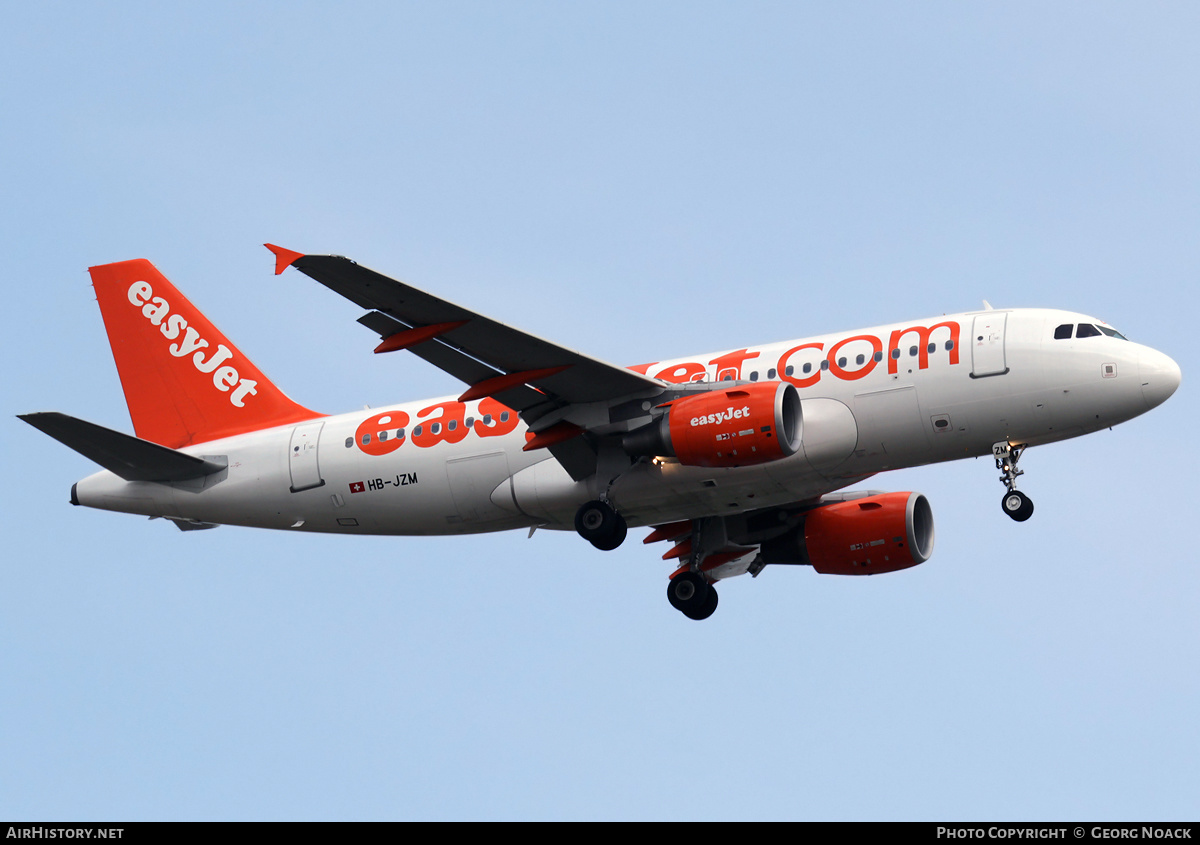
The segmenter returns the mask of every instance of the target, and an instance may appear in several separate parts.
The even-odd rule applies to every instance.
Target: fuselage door
[[[972,335],[972,377],[979,377],[1001,375],[1008,372],[1005,354],[1005,332],[1007,312],[994,311],[974,316]]]
[[[319,436],[325,421],[298,424],[293,430],[289,446],[289,466],[291,481],[291,492],[296,492],[321,486],[325,483],[321,476],[318,461],[318,450]]]

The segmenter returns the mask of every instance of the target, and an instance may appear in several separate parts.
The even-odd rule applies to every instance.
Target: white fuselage
[[[1179,383],[1179,369],[1165,354],[1112,335],[1054,339],[1056,326],[1100,322],[1080,314],[1039,308],[965,313],[639,366],[635,370],[668,381],[791,381],[802,397],[802,449],[788,458],[756,466],[721,469],[683,466],[673,459],[641,460],[622,473],[607,491],[630,525],[647,525],[781,505],[818,496],[885,470],[988,454],[997,441],[1037,445],[1077,436],[1131,419],[1164,401]],[[104,470],[77,483],[76,503],[93,507],[197,522],[354,534],[438,535],[494,531],[533,525],[569,528],[578,505],[603,491],[595,478],[575,483],[547,450],[525,452],[526,426],[490,399],[463,404],[447,397],[361,411],[185,446],[185,453],[225,459],[228,469],[197,481],[173,483],[127,482]]]

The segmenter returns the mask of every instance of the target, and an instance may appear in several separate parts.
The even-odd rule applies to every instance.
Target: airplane
[[[572,530],[602,552],[620,547],[631,527],[652,528],[644,543],[666,543],[669,604],[694,621],[710,617],[718,605],[716,582],[774,565],[808,565],[821,574],[870,575],[906,569],[928,560],[935,544],[932,508],[922,493],[847,489],[880,472],[991,454],[1003,484],[1002,511],[1017,522],[1031,517],[1033,501],[1016,486],[1024,450],[1110,427],[1157,407],[1179,388],[1181,369],[1168,355],[1129,340],[1104,321],[1066,310],[991,308],[783,342],[625,367],[604,362],[514,328],[337,256],[303,254],[270,244],[277,275],[292,267],[366,310],[357,321],[378,336],[377,354],[407,350],[465,383],[462,394],[327,416],[290,400],[146,259],[100,265],[89,269],[136,437],[53,411],[19,417],[104,468],[71,486],[70,504],[165,519],[186,531],[233,525],[340,534],[447,535],[536,528]]]

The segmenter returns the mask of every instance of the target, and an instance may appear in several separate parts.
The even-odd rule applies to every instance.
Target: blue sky
[[[691,3],[8,4],[0,44],[4,281],[5,536],[0,582],[0,817],[56,819],[1196,819],[1200,806],[1198,561],[1195,542],[1194,331],[1200,246],[1200,9],[1194,4]],[[295,272],[276,278],[263,242],[348,256],[498,318],[608,360],[632,363],[993,305],[1063,307],[1096,315],[1180,362],[1185,384],[1165,406],[1114,430],[1027,453],[1023,483],[1039,510],[1022,526],[1003,518],[991,461],[968,461],[881,475],[871,487],[925,492],[934,506],[938,549],[926,565],[877,579],[836,578],[779,566],[723,586],[720,612],[700,625],[666,606],[664,564],[636,540],[607,555],[554,532],[437,539],[309,537],[233,528],[184,533],[163,522],[69,507],[69,486],[93,467],[12,415],[52,409],[132,430],[85,268],[114,260],[148,257],[297,401],[327,413],[453,392],[457,383],[411,356],[375,356],[355,308]]]

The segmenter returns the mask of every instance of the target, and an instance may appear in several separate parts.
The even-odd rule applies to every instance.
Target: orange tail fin
[[[139,259],[89,268],[137,437],[173,448],[322,416],[295,403],[284,394],[147,260]]]

